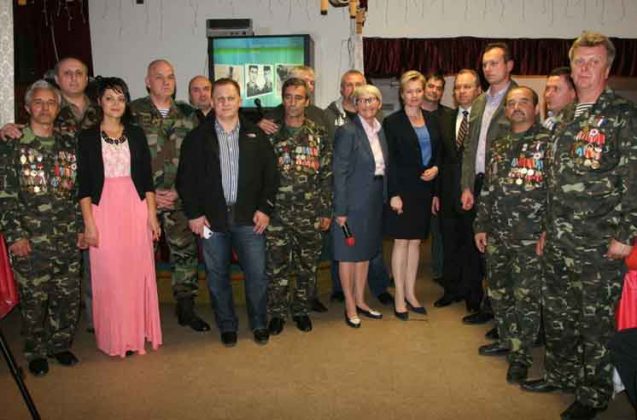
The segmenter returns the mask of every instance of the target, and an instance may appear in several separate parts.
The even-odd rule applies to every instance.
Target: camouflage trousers
[[[285,220],[298,220],[299,224],[289,223],[283,223],[279,220],[273,220],[267,231],[267,237],[266,272],[269,280],[268,291],[268,311],[271,317],[286,318],[289,309],[293,316],[305,315],[309,314],[309,303],[315,293],[317,264],[322,250],[322,234],[307,219],[300,215],[296,217],[289,217]],[[295,287],[291,291],[290,284],[295,277]]]
[[[489,280],[488,293],[494,313],[497,327],[500,337],[500,342],[510,348],[509,363],[521,363],[529,367],[532,363],[532,358],[530,350],[537,336],[541,321],[541,294],[542,266],[539,258],[535,252],[535,241],[506,242],[489,236],[486,258],[487,275]]]
[[[604,257],[607,247],[605,243],[595,246],[585,244],[577,251],[563,247],[547,238],[544,254],[546,276],[542,286],[543,300],[543,312],[546,342],[545,351],[545,378],[549,383],[566,390],[575,390],[576,400],[586,405],[597,407],[603,407],[607,405],[612,393],[612,367],[607,343],[615,331],[615,308],[620,296],[623,276],[623,261],[610,261]]]
[[[45,359],[48,355],[70,349],[76,328],[79,313],[80,293],[80,253],[75,247],[61,245],[61,241],[51,241],[59,248],[55,250],[43,249],[32,243],[32,253],[26,257],[13,257],[12,264],[19,290],[23,332],[25,339],[24,351],[27,362],[40,357]]]
[[[170,259],[174,266],[174,270],[172,274],[172,283],[173,295],[176,300],[196,297],[198,289],[198,275],[197,271],[198,263],[198,250],[195,237],[188,227],[188,221],[184,213],[179,209],[170,211],[160,210],[158,214],[170,253]]]

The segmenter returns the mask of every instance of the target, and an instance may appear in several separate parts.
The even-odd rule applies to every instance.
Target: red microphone
[[[348,247],[352,247],[355,245],[356,241],[346,221],[341,227],[344,235],[345,237],[345,242]]]

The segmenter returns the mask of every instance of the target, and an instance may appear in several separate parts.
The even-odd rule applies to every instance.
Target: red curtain
[[[569,65],[568,52],[573,39],[508,39],[459,37],[457,38],[440,38],[418,39],[401,38],[397,39],[371,38],[364,38],[364,57],[365,73],[371,77],[397,77],[404,71],[414,69],[422,72],[439,71],[445,74],[453,74],[464,68],[481,69],[481,52],[487,44],[493,42],[504,42],[508,44],[515,62],[513,74],[526,75],[546,75],[554,68]],[[617,51],[611,75],[633,77],[637,76],[637,39],[611,38]]]
[[[25,6],[18,5],[17,0],[13,0],[14,37],[15,47],[15,71],[16,121],[24,121],[23,100],[24,92],[31,83],[43,77],[44,73],[55,66],[59,58],[70,56],[76,57],[86,63],[89,68],[89,75],[93,72],[92,54],[89,23],[88,0],[29,0]]]

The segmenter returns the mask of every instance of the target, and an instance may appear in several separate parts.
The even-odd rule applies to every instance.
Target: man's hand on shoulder
[[[6,123],[0,130],[0,138],[2,141],[13,140],[19,139],[22,135],[22,131],[26,125],[22,124]]]
[[[257,122],[257,126],[263,130],[266,134],[271,135],[275,133],[279,130],[279,126],[271,120],[264,118]]]

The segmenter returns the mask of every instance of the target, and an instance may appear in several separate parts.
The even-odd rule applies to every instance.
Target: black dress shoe
[[[67,366],[72,366],[76,365],[79,361],[75,355],[71,352],[67,350],[68,351],[57,352],[59,353],[50,354],[49,357],[55,359],[60,365]]]
[[[126,351],[125,356],[128,357],[132,357],[135,353],[135,352],[131,350],[127,350],[129,351]]]
[[[340,303],[344,302],[344,295],[342,291],[336,291],[338,292],[333,292],[330,297],[330,301],[335,302],[333,301],[342,302]]]
[[[283,318],[278,317],[274,317],[270,319],[268,327],[269,333],[272,335],[277,335],[281,333],[284,327],[285,321]]]
[[[233,347],[236,345],[237,341],[237,333],[234,331],[228,331],[226,332],[222,332],[221,335],[221,340],[222,344],[226,347]]]
[[[48,373],[49,369],[48,361],[44,358],[37,358],[30,361],[28,365],[29,372],[35,376],[43,376]]]
[[[485,338],[489,339],[490,340],[498,340],[499,338],[499,334],[496,327],[494,327],[486,333],[485,334]]]
[[[521,384],[527,378],[528,372],[528,367],[520,363],[514,362],[509,365],[507,372],[506,377],[507,382],[514,384]]]
[[[196,315],[195,315],[186,323],[180,325],[185,325],[189,326],[192,330],[199,332],[205,332],[210,330],[210,325]]]
[[[407,321],[409,318],[409,311],[401,312],[394,310],[394,315],[399,319],[402,321]]]
[[[327,312],[327,307],[317,298],[313,298],[310,303],[310,307],[313,312],[324,313],[322,312]]]
[[[377,297],[378,301],[383,305],[387,306],[391,306],[392,305],[394,301],[394,297],[388,292],[381,292]]]
[[[591,420],[595,418],[597,413],[604,411],[607,407],[594,407],[582,404],[577,400],[571,404],[565,411],[561,413],[561,419],[566,420]]]
[[[262,328],[264,329],[255,329],[253,333],[255,342],[260,345],[264,345],[268,343],[269,339],[269,334],[268,329]]]
[[[406,302],[406,303],[408,310],[409,310],[415,313],[426,315],[428,313],[427,312],[424,306],[420,306],[416,307],[411,304],[408,302]]]
[[[348,326],[356,329],[361,327],[361,321],[359,317],[357,316],[350,318],[348,316],[346,310],[345,313],[345,321]]]
[[[509,348],[502,345],[498,342],[494,343],[480,346],[479,349],[479,354],[485,356],[505,356],[510,352]]]
[[[493,314],[491,314],[480,311],[462,318],[462,322],[466,324],[473,325],[477,325],[486,323],[493,319]]]
[[[434,302],[434,306],[438,308],[440,308],[448,306],[452,304],[453,303],[460,301],[460,299],[448,294],[443,294],[443,296],[439,299]]]
[[[526,391],[540,393],[549,393],[556,392],[561,390],[560,388],[549,383],[545,379],[541,378],[542,379],[535,379],[526,381],[521,384],[521,388]]]
[[[365,310],[357,306],[356,308],[358,314],[362,314],[364,316],[368,318],[375,319],[382,319],[383,315],[381,313],[370,308],[369,310]]]
[[[293,319],[295,321],[296,325],[299,330],[304,332],[308,332],[312,330],[312,323],[310,318],[306,315],[302,315],[298,316],[294,316]]]

